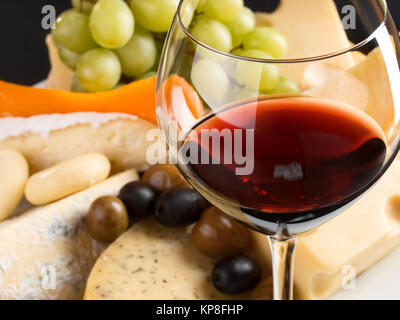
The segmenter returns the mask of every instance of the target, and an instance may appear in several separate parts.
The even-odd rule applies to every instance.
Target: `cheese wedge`
[[[303,94],[307,95],[341,102],[365,111],[368,105],[369,99],[369,91],[367,86],[358,79],[347,72],[326,64],[319,62],[315,63],[310,63],[308,67],[306,68],[301,85]]]
[[[377,48],[368,54],[369,55],[353,68],[349,70],[350,74],[359,80],[368,87],[369,93],[369,97],[368,104],[365,111],[367,113],[376,120],[390,139],[394,123],[395,110],[394,106],[392,89],[389,80],[388,71],[384,60],[380,48]]]
[[[97,185],[64,199],[49,205],[35,208],[13,219],[0,223],[0,287],[0,299],[81,299],[87,277],[96,259],[105,250],[105,245],[93,240],[87,230],[84,218],[92,202],[99,197],[105,195],[116,195],[125,184],[138,178],[136,170],[130,170],[115,176]]]
[[[46,83],[46,87],[50,89],[58,89],[70,91],[71,86],[74,75],[74,72],[64,65],[60,59],[58,54],[58,50],[55,45],[50,35],[46,36],[46,44],[48,48],[49,57],[51,66],[51,70],[48,76],[47,82]]]
[[[396,160],[389,170],[376,185],[362,198],[351,207],[310,234],[300,237],[295,251],[295,298],[300,299],[325,299],[343,286],[352,271],[357,275],[368,269],[400,244],[400,190],[399,186],[400,176],[400,161]]]
[[[352,275],[356,276],[365,271],[394,249],[400,245],[400,188],[398,187],[400,179],[400,161],[396,159],[392,166],[376,185],[351,207],[314,231],[299,237],[295,252],[294,281],[295,299],[325,299],[347,284]],[[256,238],[260,245],[265,244],[266,237],[259,234]],[[270,252],[265,251],[265,258],[271,263]]]
[[[211,271],[216,261],[201,253],[192,242],[189,228],[174,229],[161,226],[152,218],[151,218],[134,226],[112,244],[97,261],[88,279],[84,297],[88,300],[97,300],[120,299],[128,300],[147,299],[152,300],[165,299],[169,300],[178,299],[247,299],[251,293],[233,296],[224,295],[215,289],[210,280]],[[263,251],[267,249],[266,242],[261,245]],[[258,254],[261,265],[264,256]],[[254,248],[247,254],[252,256]]]
[[[354,60],[356,65],[362,62],[367,56],[363,53],[359,51],[354,51],[353,53],[352,51],[353,58]]]
[[[335,4],[333,0],[281,0],[281,4],[272,14],[258,13],[257,21],[258,25],[269,25],[280,31],[286,38],[289,44],[288,51],[284,58],[292,59],[295,58],[306,58],[329,54],[344,49],[350,48],[351,44],[348,40]],[[304,70],[308,65],[308,63],[300,63],[298,64],[280,65],[282,74],[296,81],[301,81]],[[355,63],[352,53],[348,53],[339,57],[326,60],[327,64],[333,65],[343,70],[353,67]]]

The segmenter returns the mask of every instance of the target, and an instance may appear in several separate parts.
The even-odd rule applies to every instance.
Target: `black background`
[[[41,12],[43,6],[50,4],[55,6],[58,14],[70,6],[70,0],[0,0],[0,41],[1,45],[0,50],[0,79],[22,84],[33,84],[46,78],[49,70],[49,65],[47,51],[44,43],[44,39],[48,31],[42,29],[41,24],[43,16]],[[390,10],[395,19],[398,27],[400,25],[400,0],[388,0]],[[258,5],[265,7],[266,0],[249,0],[248,3],[254,4],[253,8]]]

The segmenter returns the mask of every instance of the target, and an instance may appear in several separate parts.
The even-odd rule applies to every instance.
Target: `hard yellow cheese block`
[[[60,60],[57,49],[50,35],[46,36],[46,44],[48,48],[49,57],[51,65],[51,70],[48,76],[47,82],[46,83],[46,87],[50,89],[55,89],[70,90],[72,82],[74,76],[74,72],[64,65],[62,61]]]
[[[369,89],[365,84],[358,79],[347,72],[321,62],[317,62],[315,63],[310,63],[306,70],[305,70],[301,86],[303,94],[316,97],[342,102],[361,110],[365,112],[368,105],[370,96]]]
[[[85,299],[92,300],[124,299],[122,300],[161,299],[171,300],[178,299],[247,299],[251,293],[240,295],[228,296],[219,292],[213,287],[210,277],[212,269],[216,261],[201,253],[192,242],[190,234],[190,228],[169,228],[159,225],[154,219],[150,218],[135,225],[111,245],[98,260],[92,270],[88,280],[85,292]],[[267,242],[261,244],[263,249],[267,249]],[[258,254],[261,264],[264,257]],[[255,252],[253,247],[250,254]]]
[[[90,206],[94,200],[103,195],[116,195],[126,183],[139,179],[136,170],[130,170],[110,178],[90,188],[66,198],[43,207],[37,207],[26,212],[13,219],[0,223],[0,299],[81,299],[88,274],[97,258],[105,250],[105,245],[94,240],[87,231],[86,224],[84,219]]]
[[[270,14],[259,13],[257,19],[259,25],[270,25],[280,31],[286,38],[289,44],[288,51],[284,58],[292,59],[295,58],[305,58],[328,54],[352,47],[348,40],[339,15],[337,8],[332,0],[282,0],[280,5],[276,11]],[[280,65],[282,74],[294,80],[299,81],[302,79],[303,73],[308,64],[307,63]],[[353,67],[355,63],[353,55],[349,53],[339,57],[327,60],[326,63],[336,66],[343,70]]]
[[[394,114],[395,110],[393,100],[393,95],[389,80],[387,68],[380,48],[375,48],[369,55],[353,68],[349,70],[349,74],[360,80],[364,84],[368,87],[369,93],[369,98],[367,107],[365,111],[367,113],[378,122],[390,140],[394,123]]]
[[[362,198],[351,207],[327,223],[318,228],[315,232],[300,238],[295,252],[295,281],[296,297],[300,299],[324,299],[328,297],[341,287],[349,268],[354,268],[354,273],[359,274],[367,269],[400,244],[400,190],[399,186],[400,176],[400,161],[396,160],[384,177]]]

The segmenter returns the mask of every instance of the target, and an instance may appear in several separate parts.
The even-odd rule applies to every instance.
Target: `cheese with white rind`
[[[190,228],[168,228],[160,225],[152,217],[135,225],[112,244],[97,261],[89,277],[85,292],[85,300],[106,300],[110,299],[137,300],[153,300],[164,299],[168,300],[181,299],[247,299],[251,293],[231,296],[223,294],[214,288],[210,278],[211,272],[216,261],[201,253],[193,244],[190,234]],[[267,250],[267,244],[263,243],[262,247]]]
[[[287,40],[289,45],[288,50],[283,58],[291,59],[298,58],[306,58],[329,54],[352,47],[348,39],[334,1],[330,0],[282,0],[280,6],[273,12],[269,14],[265,13],[256,13],[257,24],[271,26],[281,32]],[[285,76],[299,82],[308,63],[300,63],[294,64],[280,65],[281,73]],[[340,69],[345,70],[354,66],[355,62],[352,53],[350,52],[339,57],[329,59],[324,62],[335,66]]]
[[[111,166],[109,160],[103,154],[97,153],[89,153],[84,155],[67,159],[51,167],[36,173],[29,178],[26,184],[25,193],[25,198],[34,205],[43,205],[63,198],[67,196],[85,189],[106,179],[110,172]]]
[[[75,113],[59,114],[55,113],[51,114],[41,114],[29,117],[0,117],[0,141],[9,138],[24,135],[37,134],[47,139],[52,132],[71,127],[80,124],[86,124],[90,125],[95,129],[100,127],[106,123],[114,120],[125,119],[136,120],[139,118],[133,115],[121,113],[109,113],[87,112],[73,112]]]
[[[8,217],[18,205],[22,198],[24,193],[24,188],[29,176],[29,169],[28,164],[24,157],[18,152],[14,150],[0,150],[0,222]]]
[[[92,152],[98,152],[103,154],[111,161],[112,172],[118,172],[133,168],[142,170],[148,167],[148,161],[145,150],[155,142],[147,140],[146,136],[149,131],[156,128],[152,123],[135,117],[126,117],[113,114],[94,114],[80,116],[72,114],[64,115],[44,115],[33,121],[25,122],[31,125],[31,131],[28,126],[21,134],[3,135],[0,139],[0,149],[12,148],[21,152],[28,161],[32,173],[45,169],[69,158]],[[0,128],[9,122],[24,121],[24,119],[0,118]],[[42,124],[42,131],[37,127]],[[54,124],[53,120],[58,123],[58,127]]]
[[[64,199],[46,206],[34,208],[13,219],[0,223],[0,236],[2,240],[0,244],[0,299],[81,299],[87,277],[96,259],[105,250],[105,245],[94,240],[88,233],[85,221],[85,217],[90,206],[94,200],[103,195],[116,195],[125,184],[134,180],[138,180],[138,173],[134,170],[130,170],[112,177],[88,189]]]

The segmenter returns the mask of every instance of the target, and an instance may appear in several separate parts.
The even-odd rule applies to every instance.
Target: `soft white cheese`
[[[103,195],[116,195],[125,184],[138,179],[136,170],[130,170],[112,177],[83,191],[46,206],[36,207],[12,219],[0,223],[0,286],[0,300],[5,299],[81,299],[87,277],[96,259],[103,251],[107,245],[95,241],[88,232],[85,221],[85,217],[90,206],[94,200]]]
[[[103,124],[118,119],[128,119],[137,120],[138,118],[132,115],[121,113],[108,113],[86,112],[75,112],[77,113],[59,114],[46,114],[29,117],[8,117],[0,118],[0,141],[12,137],[29,134],[38,134],[45,138],[53,131],[63,129],[74,126],[78,124],[89,124],[94,128],[98,128]]]

